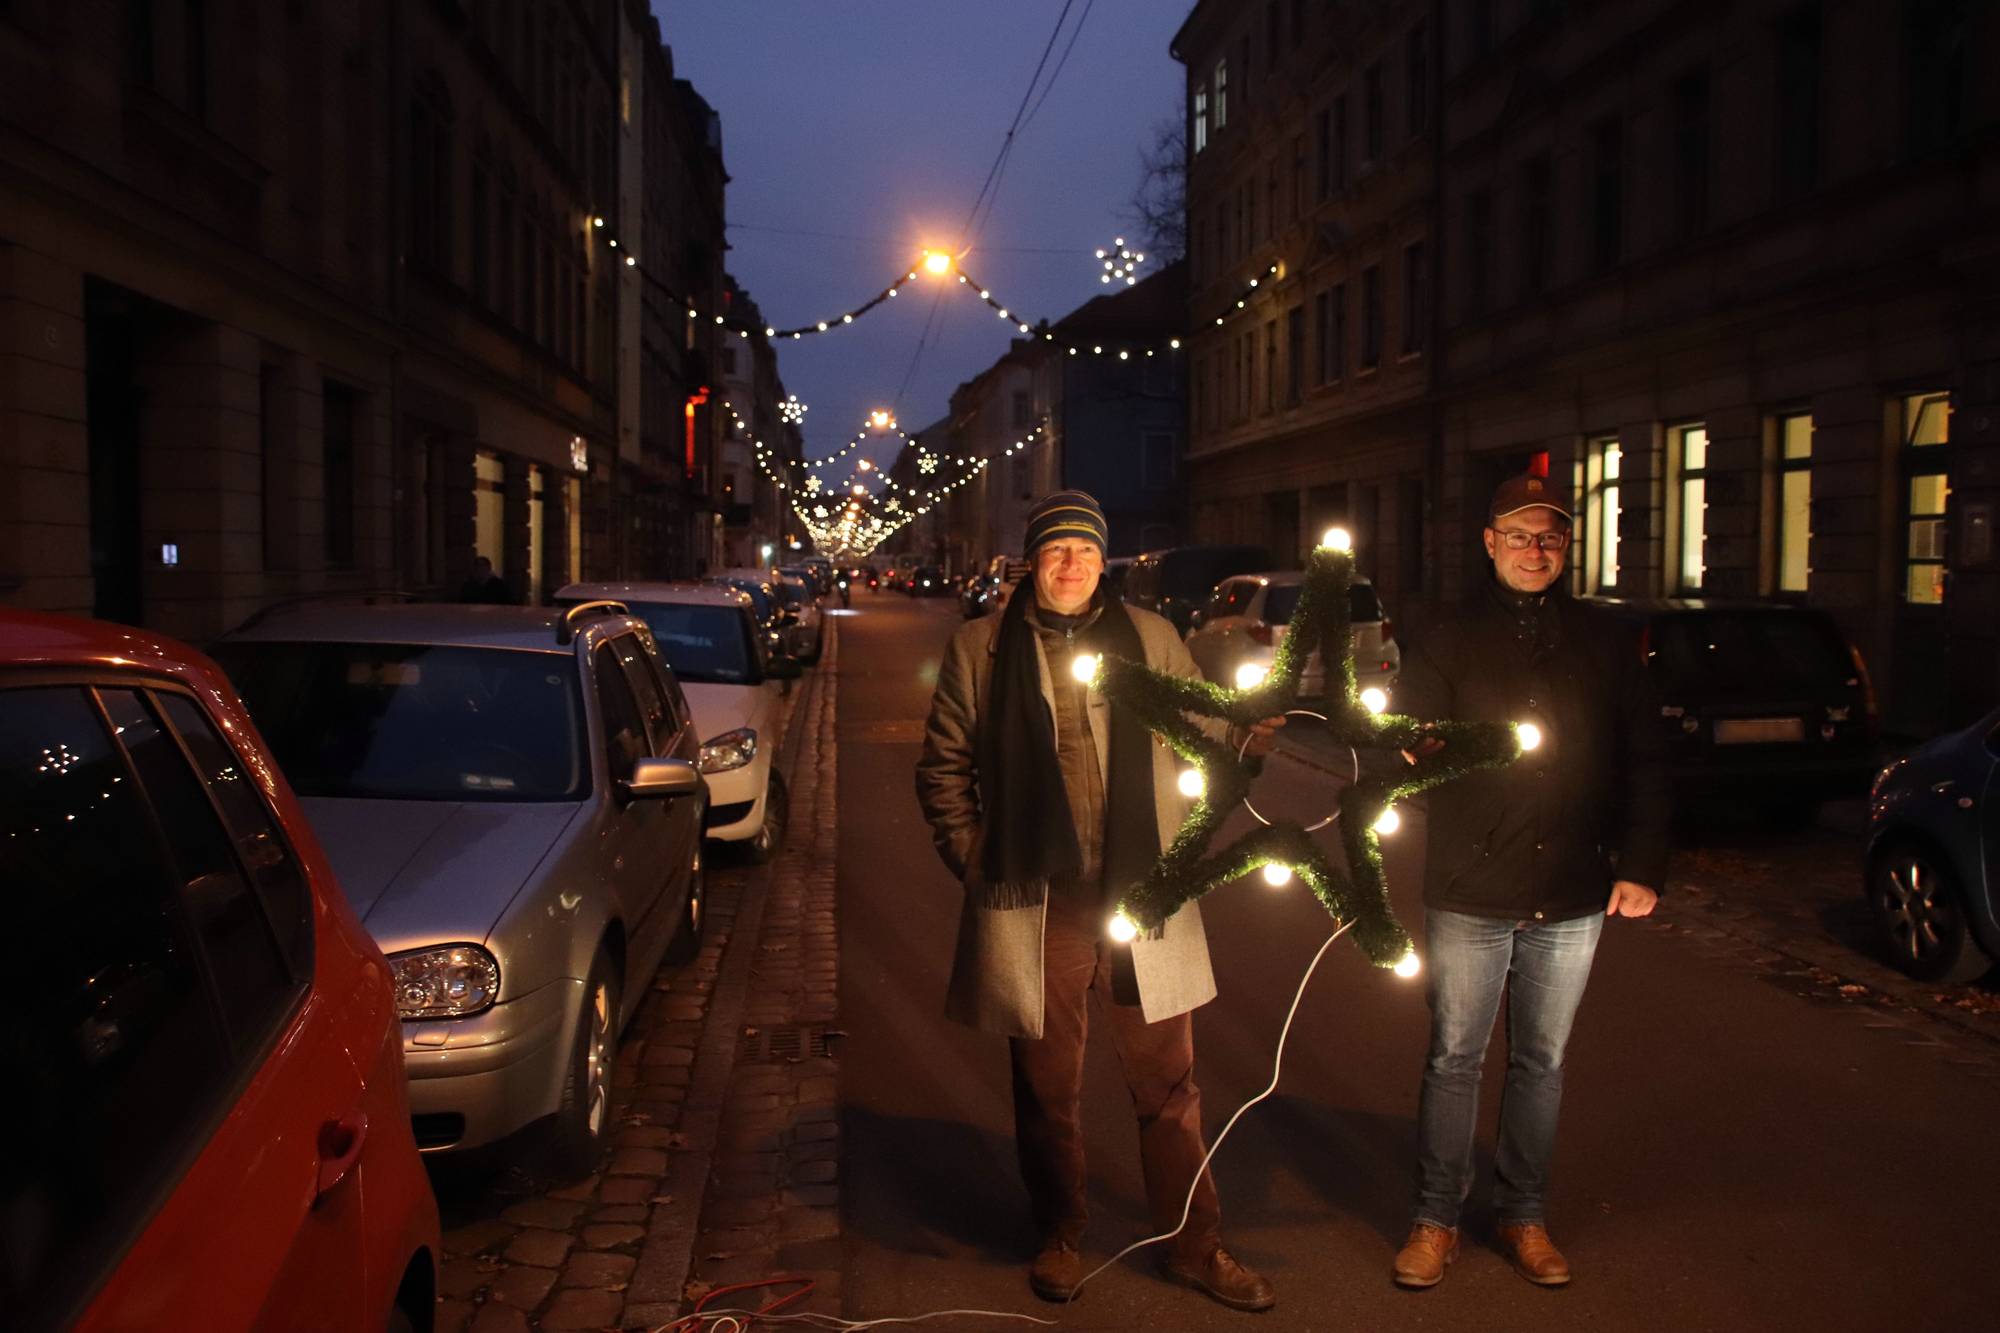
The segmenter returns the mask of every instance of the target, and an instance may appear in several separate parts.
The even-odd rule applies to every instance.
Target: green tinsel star
[[[1283,864],[1299,876],[1337,921],[1353,921],[1353,938],[1376,965],[1394,966],[1413,950],[1410,937],[1390,909],[1375,824],[1392,803],[1475,771],[1503,766],[1521,755],[1524,740],[1511,723],[1425,722],[1399,714],[1373,714],[1359,698],[1352,654],[1349,592],[1353,571],[1352,553],[1322,545],[1309,556],[1301,595],[1269,675],[1253,688],[1239,689],[1164,674],[1138,663],[1107,656],[1097,677],[1106,696],[1124,702],[1204,779],[1204,791],[1144,882],[1129,891],[1117,908],[1141,929],[1156,929],[1184,904],[1268,864]],[[1212,837],[1230,810],[1244,799],[1262,764],[1201,730],[1188,716],[1194,714],[1246,725],[1296,707],[1301,672],[1315,645],[1322,646],[1326,669],[1328,730],[1336,743],[1361,749],[1410,751],[1427,737],[1444,741],[1443,747],[1386,777],[1362,777],[1340,793],[1338,826],[1348,868],[1343,875],[1298,822],[1281,820],[1254,829],[1219,851],[1208,850]]]

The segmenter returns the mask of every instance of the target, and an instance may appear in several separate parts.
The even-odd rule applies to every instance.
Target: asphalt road
[[[1388,1281],[1389,1260],[1407,1228],[1415,1103],[1427,1028],[1422,987],[1374,969],[1344,940],[1330,951],[1302,1000],[1277,1094],[1245,1116],[1215,1159],[1229,1245],[1276,1284],[1280,1305],[1260,1326],[1285,1329],[1948,1330],[1988,1327],[2000,1295],[1991,1220],[2000,1156],[1987,1142],[2000,1107],[2000,1079],[1916,1028],[1803,997],[1738,958],[1663,927],[1618,920],[1608,927],[1574,1039],[1550,1222],[1579,1276],[1566,1290],[1539,1290],[1514,1275],[1494,1249],[1483,1178],[1469,1207],[1466,1250],[1438,1289],[1409,1294]],[[913,797],[912,770],[943,644],[958,622],[955,602],[864,593],[843,621],[839,687],[843,1280],[848,1316],[875,1319],[967,1307],[1054,1319],[1067,1329],[1225,1329],[1250,1321],[1158,1278],[1147,1251],[1100,1275],[1069,1308],[1036,1301],[1024,1281],[1034,1242],[1013,1160],[1005,1042],[947,1023],[940,1011],[961,893],[937,860]],[[1253,879],[1203,901],[1222,996],[1197,1014],[1198,1076],[1211,1135],[1270,1078],[1274,1041],[1305,966],[1330,924],[1303,889],[1272,890]],[[1093,1042],[1086,1075],[1093,1220],[1085,1261],[1097,1262],[1145,1232],[1135,1130],[1110,1049]],[[1258,790],[1278,811],[1316,817],[1332,785],[1320,772],[1277,758]],[[1420,934],[1421,813],[1413,811],[1387,852],[1392,888],[1405,921]],[[1487,1168],[1503,1059],[1490,1056],[1479,1152]],[[1017,1321],[966,1319],[949,1328],[1030,1327]]]

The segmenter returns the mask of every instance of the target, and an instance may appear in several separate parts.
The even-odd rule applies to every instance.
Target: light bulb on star
[[[1379,835],[1389,835],[1394,833],[1400,828],[1401,822],[1399,813],[1392,806],[1385,808],[1372,827],[1374,832]]]
[[[1359,698],[1364,707],[1372,714],[1379,715],[1387,711],[1389,700],[1387,693],[1380,688],[1371,686],[1360,691]]]
[[[1237,668],[1234,678],[1236,688],[1240,690],[1251,690],[1261,684],[1268,676],[1268,667],[1261,663],[1245,662]]]
[[[1515,725],[1516,738],[1522,752],[1533,751],[1541,745],[1543,738],[1542,730],[1533,722],[1522,722]]]
[[[1327,529],[1321,536],[1320,544],[1322,548],[1345,552],[1352,550],[1352,538],[1347,530],[1338,526]]]
[[[1293,877],[1293,872],[1289,866],[1274,861],[1263,866],[1262,875],[1266,883],[1273,887],[1282,887],[1290,883]]]
[[[1177,782],[1177,787],[1181,794],[1193,799],[1199,799],[1204,795],[1206,787],[1205,778],[1198,768],[1187,768],[1180,773]]]

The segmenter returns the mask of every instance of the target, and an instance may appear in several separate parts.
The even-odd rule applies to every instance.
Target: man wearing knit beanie
[[[1110,906],[1147,873],[1186,815],[1175,756],[1126,707],[1113,705],[1072,670],[1078,656],[1110,653],[1188,678],[1199,673],[1170,623],[1108,595],[1101,581],[1108,542],[1104,511],[1087,492],[1063,490],[1042,500],[1029,514],[1022,547],[1031,567],[1000,615],[964,623],[945,652],[916,776],[917,792],[940,854],[967,888],[946,1008],[953,1019],[1010,1037],[1018,1160],[1041,1241],[1028,1275],[1033,1291],[1052,1302],[1072,1299],[1082,1279],[1086,1180],[1080,1104],[1087,1002],[1094,991],[1134,1102],[1150,1210],[1157,1232],[1171,1232],[1164,1272],[1232,1308],[1256,1312],[1276,1303],[1269,1283],[1222,1248],[1218,1197],[1207,1173],[1194,1183],[1205,1152],[1193,1062],[1191,1011],[1216,994],[1198,907],[1187,904],[1156,934],[1118,946],[1105,933]],[[1249,740],[1256,752],[1269,748],[1272,728],[1264,723]]]

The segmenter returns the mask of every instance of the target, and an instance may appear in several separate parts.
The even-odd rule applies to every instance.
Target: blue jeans
[[[1544,1197],[1562,1090],[1564,1053],[1605,919],[1599,912],[1549,925],[1434,910],[1427,913],[1427,973],[1433,1028],[1419,1106],[1419,1172],[1415,1220],[1452,1229],[1470,1188],[1481,1069],[1503,993],[1509,993],[1508,1064],[1498,1131],[1494,1201],[1500,1223],[1545,1223]]]

